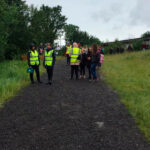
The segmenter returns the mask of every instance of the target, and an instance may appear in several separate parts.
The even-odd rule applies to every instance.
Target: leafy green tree
[[[144,38],[150,37],[150,31],[145,32],[144,35],[143,33],[141,37]]]
[[[30,30],[32,35],[32,37],[35,43],[36,43],[45,42],[43,43],[49,42],[53,43],[56,38],[57,40],[57,36],[58,38],[60,32],[64,27],[66,23],[66,17],[61,14],[61,10],[62,10],[61,6],[54,7],[52,8],[44,5],[40,7],[40,10],[31,6],[30,10],[31,10],[30,18],[31,18]]]
[[[90,36],[87,32],[81,31],[80,31],[79,27],[75,25],[69,24],[70,25],[66,25],[64,29],[65,31],[65,40],[72,43],[73,42],[80,42],[82,46],[83,45],[91,45],[95,43],[97,44],[101,44],[100,40],[97,38],[93,36]]]
[[[17,15],[17,10],[15,6],[8,6],[7,3],[3,0],[1,0],[0,3],[0,21],[1,19],[0,26],[0,36],[1,34],[0,39],[0,61],[4,60],[6,58],[7,50],[9,43],[9,37],[12,32],[13,32],[11,28],[12,24],[17,24],[16,13]]]

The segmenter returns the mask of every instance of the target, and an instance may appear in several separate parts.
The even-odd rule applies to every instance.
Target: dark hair
[[[97,44],[93,44],[92,49],[92,54],[95,55],[97,54]]]
[[[35,48],[35,44],[33,43],[30,44],[30,48],[31,50],[34,46]]]

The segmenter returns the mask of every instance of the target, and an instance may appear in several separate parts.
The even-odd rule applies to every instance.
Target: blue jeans
[[[91,71],[93,78],[93,79],[97,79],[96,69],[97,63],[92,63],[91,66]]]

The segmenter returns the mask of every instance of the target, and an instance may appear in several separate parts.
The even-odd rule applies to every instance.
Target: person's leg
[[[68,53],[67,55],[67,65],[71,64],[70,63],[70,57]]]
[[[66,56],[67,63],[68,65],[68,53]]]
[[[50,82],[52,82],[53,74],[53,67],[51,67],[50,70]]]
[[[91,65],[90,64],[88,69],[89,71],[89,79],[91,79]]]
[[[33,66],[32,65],[33,73],[30,73],[30,77],[31,83],[34,83],[34,78],[33,78],[35,67]]]
[[[80,78],[82,75],[82,65],[80,63]]]
[[[83,71],[84,67],[83,69],[83,64],[80,64],[80,76],[82,79],[83,75]]]
[[[32,73],[30,73],[30,77],[31,83],[35,83],[34,82],[33,76],[34,72]]]
[[[74,66],[72,64],[71,69],[71,79],[73,79],[74,71]]]
[[[45,69],[47,70],[48,79],[48,83],[50,80],[50,69],[49,68]]]
[[[85,79],[85,65],[83,65],[83,75]]]
[[[76,65],[75,68],[76,80],[78,80],[78,65]]]
[[[35,68],[37,80],[39,83],[41,82],[40,79],[39,66],[35,66]]]
[[[95,81],[97,79],[96,68],[97,64],[95,62],[93,65],[93,77]]]
[[[93,64],[92,63],[90,69],[92,76],[93,76]],[[93,77],[93,78],[94,78],[95,77]]]
[[[68,56],[68,63],[70,66],[70,59],[71,59],[69,55]]]

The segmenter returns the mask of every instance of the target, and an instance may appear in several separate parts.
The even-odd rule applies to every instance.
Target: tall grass
[[[13,96],[16,95],[19,90],[23,87],[29,84],[29,76],[26,72],[28,66],[26,61],[22,61],[14,60],[12,61],[7,61],[0,63],[0,107],[9,99]],[[42,73],[44,72],[44,68],[42,67],[40,67],[40,72]]]
[[[129,53],[114,55],[111,56],[109,55],[105,57],[105,63],[102,68],[102,72],[104,77],[104,80],[114,88],[119,94],[122,102],[125,104],[129,111],[135,119],[139,127],[145,135],[150,142],[150,51],[146,51],[144,52],[137,52]]]

